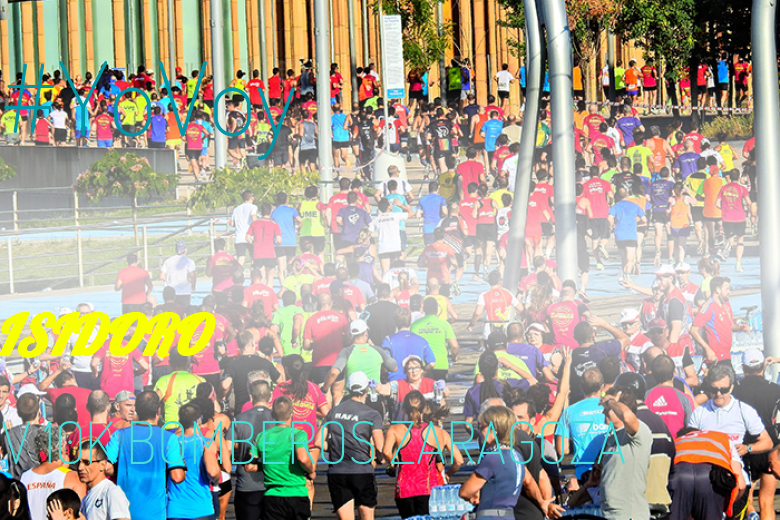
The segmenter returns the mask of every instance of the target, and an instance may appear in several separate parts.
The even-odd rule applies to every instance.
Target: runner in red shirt
[[[142,353],[143,349],[137,348],[122,356],[114,356],[110,351],[110,338],[92,358],[90,365],[94,375],[98,375],[98,366],[102,361],[102,371],[100,375],[100,388],[109,394],[109,399],[114,400],[117,393],[124,390],[134,394],[134,383],[135,371],[133,362],[137,363],[141,368],[143,372],[148,371],[149,366]],[[131,337],[133,330],[122,340],[122,346],[126,345]]]
[[[479,199],[475,196],[477,192],[478,186],[476,183],[469,183],[467,191],[469,196],[462,199],[459,204],[459,215],[465,226],[465,235],[463,243],[463,249],[468,251],[469,255],[474,253],[474,248],[479,246],[479,242],[477,236],[477,220],[474,214],[479,205]],[[475,254],[474,267],[475,279],[479,273],[479,268],[481,264],[481,255]]]
[[[592,233],[591,237],[594,253],[597,263],[597,269],[603,270],[603,260],[608,259],[608,254],[606,250],[606,246],[611,235],[611,229],[608,219],[610,202],[613,197],[614,189],[611,183],[598,177],[594,177],[583,183],[583,194],[590,202],[593,217],[589,219],[588,223]]]
[[[470,183],[481,184],[486,183],[485,169],[481,162],[476,161],[477,151],[473,147],[469,147],[466,152],[466,158],[468,159],[456,167],[456,175],[459,175],[461,179],[461,184],[458,188],[460,198],[465,198],[464,195],[468,194],[468,187]]]
[[[541,255],[541,248],[542,226],[542,222],[550,222],[552,212],[549,207],[547,196],[542,192],[534,191],[529,197],[525,233],[526,257],[532,259]]]
[[[339,192],[333,195],[330,199],[326,207],[330,216],[330,222],[331,232],[334,236],[335,243],[338,247],[340,244],[340,229],[336,220],[337,216],[341,208],[349,206],[347,198],[351,188],[351,183],[350,179],[346,177],[342,177],[339,181]]]
[[[705,350],[707,362],[726,360],[731,358],[731,349],[733,337],[733,331],[749,332],[749,327],[734,322],[732,309],[729,301],[730,291],[730,280],[726,277],[717,276],[712,278],[710,284],[711,296],[703,305],[701,311],[694,320],[691,329],[691,335]]]
[[[701,143],[705,138],[699,131],[698,123],[694,122],[691,125],[691,132],[685,135],[683,139],[683,142],[691,140],[694,144],[694,150],[697,154],[701,154],[702,150]]]
[[[243,268],[233,256],[225,252],[226,241],[222,238],[219,238],[214,241],[215,254],[210,257],[207,261],[206,270],[206,276],[212,277],[212,293],[223,291],[232,285],[232,280],[233,274],[236,269],[243,270]]]
[[[251,105],[255,111],[263,110],[262,95],[261,91],[265,90],[265,86],[260,76],[259,70],[255,69],[252,74],[253,75],[252,79],[247,82],[246,89],[249,94]]]
[[[110,147],[113,143],[114,136],[113,133],[115,126],[114,118],[108,114],[105,102],[101,102],[100,111],[93,120],[96,131],[96,137],[99,147]]]
[[[190,122],[186,129],[185,136],[185,153],[189,161],[194,175],[197,180],[200,176],[200,170],[199,159],[203,150],[203,141],[204,137],[210,137],[210,135],[203,126],[195,122]]]
[[[614,155],[615,149],[615,144],[614,139],[606,135],[605,133],[608,129],[607,123],[602,123],[595,132],[591,134],[591,138],[590,142],[585,149],[593,154],[593,164],[597,165],[603,160],[602,152],[604,148],[609,149]]]
[[[274,273],[277,262],[275,250],[275,245],[280,245],[282,241],[281,230],[279,225],[270,218],[272,207],[269,203],[263,203],[260,208],[261,216],[258,220],[253,221],[248,230],[246,238],[248,243],[253,244],[253,267],[265,269],[265,281],[269,286],[273,286]]]
[[[263,301],[265,313],[268,318],[272,317],[274,311],[278,310],[280,307],[278,298],[274,291],[264,283],[265,280],[263,271],[259,268],[255,268],[251,274],[252,284],[244,289],[244,305],[250,309],[255,300]]]
[[[312,351],[312,362],[313,366],[310,378],[316,384],[322,384],[327,376],[339,353],[347,342],[351,339],[349,333],[349,325],[344,314],[332,310],[332,300],[330,294],[324,292],[318,296],[319,311],[308,318],[304,327],[303,338],[303,349]]]
[[[282,79],[280,75],[280,68],[274,67],[272,72],[272,76],[268,80],[268,91],[269,103],[274,102],[278,103],[282,102]]]
[[[522,312],[522,304],[507,290],[501,286],[501,275],[495,270],[488,275],[488,282],[491,286],[489,290],[481,294],[478,298],[477,305],[467,328],[470,333],[484,312],[485,322],[484,337],[486,340],[491,330],[491,325],[499,326],[508,323],[513,307],[517,313]]]
[[[444,241],[446,234],[445,230],[440,227],[434,228],[434,243],[425,247],[418,261],[418,267],[427,267],[427,280],[429,281],[433,278],[439,280],[442,285],[448,288],[451,281],[450,269],[458,267],[456,255],[453,249]],[[445,294],[449,293],[447,288]]]
[[[136,312],[140,312],[140,306],[147,302],[147,297],[153,290],[153,286],[149,272],[139,267],[138,264],[139,260],[137,254],[131,253],[127,255],[127,262],[128,266],[119,271],[115,285],[115,291],[122,291],[122,313]]]
[[[554,336],[554,345],[558,347],[566,347],[573,350],[579,346],[573,335],[575,326],[584,319],[589,311],[586,305],[576,303],[575,298],[577,291],[576,284],[570,280],[564,281],[561,293],[561,301],[553,303],[547,307],[547,313],[548,325]]]

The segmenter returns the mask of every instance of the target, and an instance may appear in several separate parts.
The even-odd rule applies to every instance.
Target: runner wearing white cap
[[[623,332],[629,336],[630,342],[624,353],[624,360],[630,367],[634,371],[639,372],[641,365],[641,356],[648,348],[652,346],[652,342],[640,331],[640,314],[638,310],[634,308],[625,308],[621,313],[621,317],[619,322]]]

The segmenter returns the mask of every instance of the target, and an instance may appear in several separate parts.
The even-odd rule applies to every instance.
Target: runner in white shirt
[[[123,490],[105,477],[109,464],[106,455],[99,443],[95,444],[94,448],[90,454],[90,440],[82,443],[81,457],[77,465],[80,481],[87,485],[87,496],[82,500],[81,513],[89,520],[130,520],[129,502]]]
[[[165,281],[165,285],[174,288],[176,293],[176,302],[187,307],[190,303],[191,295],[196,286],[195,267],[194,261],[186,256],[187,250],[187,244],[183,241],[177,241],[175,246],[177,254],[166,259],[161,268],[160,279]]]
[[[246,240],[246,236],[251,223],[257,219],[258,208],[254,203],[254,196],[252,192],[247,190],[242,193],[243,203],[234,209],[229,222],[230,225],[236,228],[235,237],[236,256],[239,263],[243,265],[247,254],[251,255],[252,247]]]
[[[41,429],[33,440],[28,438],[28,442],[33,441],[36,452],[40,454],[41,463],[37,466],[24,472],[20,478],[27,491],[27,500],[31,515],[31,520],[47,520],[47,500],[52,493],[61,489],[71,489],[82,496],[86,493],[85,484],[79,481],[78,473],[72,470],[62,462],[63,457],[70,458],[67,453],[67,444],[65,436],[60,437],[57,429],[49,431]]]
[[[380,213],[373,219],[370,225],[370,231],[378,233],[377,250],[381,265],[383,274],[389,270],[392,260],[400,257],[403,251],[400,227],[400,223],[408,218],[408,213],[404,212],[392,213],[390,203],[386,198],[382,198],[378,204]]]
[[[399,287],[398,276],[401,272],[407,273],[409,277],[409,282],[411,286],[418,287],[419,285],[419,279],[414,269],[404,266],[400,266],[396,267],[393,267],[382,276],[382,283],[388,284],[392,290]]]
[[[6,428],[17,426],[23,424],[17,413],[16,408],[12,406],[7,398],[10,392],[11,382],[4,376],[0,376],[0,413],[2,413],[2,418]]]

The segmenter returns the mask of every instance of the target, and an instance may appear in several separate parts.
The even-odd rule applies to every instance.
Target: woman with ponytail
[[[469,423],[466,430],[470,430],[470,425],[475,419],[480,410],[481,404],[489,399],[500,398],[509,387],[518,387],[524,390],[528,389],[528,382],[524,380],[510,379],[512,380],[502,380],[498,379],[499,361],[495,353],[491,351],[486,351],[480,357],[478,361],[479,372],[484,378],[483,382],[477,383],[468,390],[465,398],[463,412],[466,422]]]
[[[397,466],[397,481],[395,493],[395,501],[401,518],[408,518],[413,516],[429,514],[428,504],[432,487],[442,483],[438,476],[437,459],[436,452],[451,453],[454,463],[446,473],[448,479],[462,466],[463,459],[457,447],[453,445],[449,433],[429,422],[430,418],[425,415],[427,401],[419,391],[414,390],[408,393],[403,402],[403,410],[412,423],[410,427],[406,424],[392,424],[388,430],[383,449],[383,455],[390,465],[389,470]]]

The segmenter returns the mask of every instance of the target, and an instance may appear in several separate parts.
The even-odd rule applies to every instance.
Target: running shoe
[[[609,253],[608,253],[606,248],[603,244],[599,243],[597,247],[601,255],[604,260],[608,260],[609,258]]]
[[[601,263],[597,263],[596,266],[597,270],[600,270],[598,271],[604,270],[604,265]]]
[[[742,267],[740,263],[737,263],[735,267],[735,271],[739,273],[740,273],[744,272],[744,268]]]

